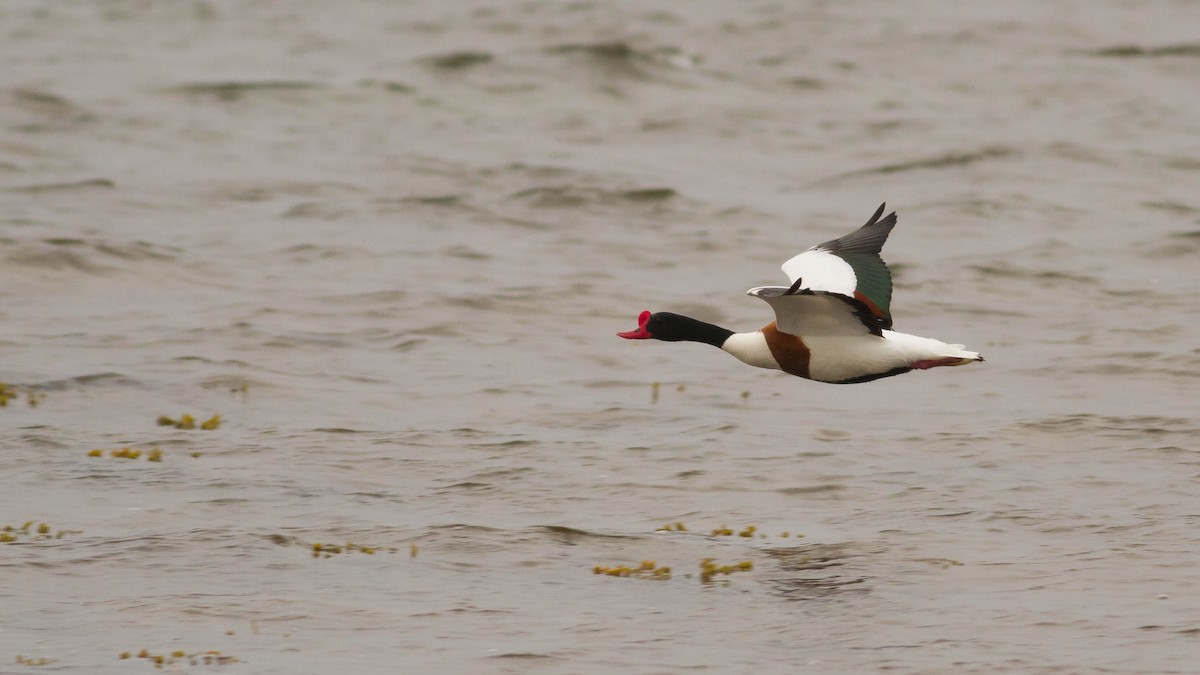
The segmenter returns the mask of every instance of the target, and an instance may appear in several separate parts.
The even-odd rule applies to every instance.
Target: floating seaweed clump
[[[395,547],[367,546],[348,542],[344,545],[315,543],[311,545],[312,553],[312,557],[316,558],[320,557],[329,558],[335,555],[357,552],[368,555],[373,555],[379,552],[394,554],[399,552],[399,548]],[[415,545],[413,545],[412,557],[415,557]]]
[[[737,536],[745,538],[767,538],[768,535],[758,532],[757,525],[748,525],[744,528],[736,531]],[[734,536],[735,530],[724,525],[710,531],[710,536]],[[789,531],[785,530],[777,536],[784,538],[792,537],[801,538],[805,535],[799,533],[793,534]]]
[[[297,538],[272,533],[268,538],[274,543],[281,546],[292,545],[302,546],[311,550],[313,558],[329,558],[335,555],[348,554],[356,552],[367,555],[372,555],[383,552],[394,554],[400,552],[397,547],[368,546],[349,542],[342,544],[329,544],[317,542],[309,543]],[[415,544],[411,555],[415,556]]]
[[[48,665],[55,662],[55,659],[43,657],[38,657],[32,658],[21,655],[16,655],[16,662],[18,665],[37,666],[41,666]]]
[[[198,423],[196,419],[190,414],[183,414],[180,418],[174,419],[165,415],[160,415],[156,421],[157,425],[162,426],[173,426],[178,429],[192,430],[198,428],[205,430],[213,430],[218,428],[222,421],[220,415],[215,414],[206,420]]]
[[[671,568],[666,566],[658,567],[654,560],[643,560],[638,566],[634,567],[619,565],[612,567],[597,565],[593,568],[593,573],[619,577],[632,577],[656,580],[667,580],[671,578]]]
[[[745,538],[756,538],[765,539],[769,535],[759,532],[757,525],[748,525],[738,531],[723,524],[719,527],[711,530],[709,536],[715,537],[736,535]],[[687,527],[681,522],[667,523],[655,529],[655,532],[688,532]],[[801,538],[805,535],[799,533],[793,534],[785,530],[778,535],[781,539],[790,537]]]
[[[736,532],[737,536],[745,538],[753,538],[757,532],[757,526],[753,525],[749,525],[742,529]],[[720,527],[712,530],[710,536],[733,536],[734,530],[722,524]],[[759,538],[765,538],[766,534],[759,534]],[[786,537],[789,535],[785,532],[782,536]]]
[[[156,668],[161,668],[165,665],[171,665],[186,662],[193,666],[202,665],[226,665],[240,662],[237,657],[223,654],[218,650],[190,653],[180,650],[173,651],[165,654],[152,654],[146,649],[142,649],[135,657],[145,659],[153,662]],[[129,659],[135,656],[130,652],[122,652],[118,657],[123,660]]]
[[[18,527],[6,524],[0,530],[0,543],[15,543],[23,541],[40,541],[52,539],[60,539],[64,536],[83,533],[79,530],[60,530],[56,532],[46,522],[36,523],[31,520]]]
[[[715,576],[720,575],[728,575],[742,571],[749,571],[753,569],[753,565],[752,561],[744,561],[731,565],[716,565],[714,558],[706,558],[701,561],[700,566],[701,572],[700,577],[701,583],[708,583],[713,581]]]
[[[312,556],[315,558],[324,556],[326,558],[343,553],[348,554],[356,550],[367,555],[374,555],[379,547],[374,547],[358,545],[349,542],[345,545],[314,543],[312,546]]]
[[[19,398],[20,394],[15,388],[0,381],[0,407],[6,407],[9,401]],[[26,393],[28,405],[35,408],[45,397],[44,393],[35,392],[33,389],[28,389]]]
[[[643,560],[639,565],[633,566],[624,565],[610,566],[595,565],[593,569],[593,574],[620,577],[630,577],[657,580],[669,580],[671,576],[671,568],[667,566],[658,566],[654,560]],[[717,565],[714,558],[704,558],[700,563],[700,579],[702,583],[710,583],[719,575],[728,575],[738,572],[749,571],[753,569],[753,562],[748,560],[729,565]]]
[[[128,447],[109,450],[109,458],[130,459],[138,459],[145,455],[147,461],[156,462],[162,462],[162,451],[156,447],[143,453],[143,451]],[[87,454],[88,457],[104,457],[104,450],[100,449],[92,449]],[[197,452],[192,454],[197,457]]]

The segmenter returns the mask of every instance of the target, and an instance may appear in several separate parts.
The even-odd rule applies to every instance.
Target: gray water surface
[[[0,375],[16,396],[0,409],[0,525],[14,529],[0,546],[0,672],[150,673],[142,649],[175,672],[279,673],[1200,672],[1199,296],[1200,229],[1200,4],[1189,2],[659,2],[8,2],[0,7]],[[901,218],[884,253],[894,271],[896,328],[978,349],[988,362],[839,387],[746,367],[707,345],[621,341],[643,309],[677,311],[743,331],[767,324],[770,308],[742,291],[785,280],[777,266],[799,250],[856,229],[884,200]],[[592,570],[647,561],[671,568],[670,579],[616,578]],[[222,422],[212,431],[156,425],[185,413]],[[753,568],[701,581],[702,560]],[[110,456],[123,448],[161,451],[161,462]]]

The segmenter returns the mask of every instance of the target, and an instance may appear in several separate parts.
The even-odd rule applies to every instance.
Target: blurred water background
[[[1200,4],[1182,1],[846,2],[340,2],[240,0],[59,2],[7,0],[0,7],[0,371],[8,396],[0,414],[0,584],[0,672],[130,673],[154,670],[138,653],[178,672],[866,672],[1200,672],[1200,420],[1200,299]],[[777,265],[798,251],[859,227],[883,200],[901,216],[884,255],[894,268],[896,329],[969,345],[989,361],[844,387],[748,368],[708,346],[620,341],[642,309],[679,311],[741,331],[767,324],[770,309],[743,290],[784,280]],[[671,567],[669,579],[595,575],[594,567],[638,566]],[[187,413],[216,429],[179,429],[155,420]],[[707,576],[707,560],[753,568]]]

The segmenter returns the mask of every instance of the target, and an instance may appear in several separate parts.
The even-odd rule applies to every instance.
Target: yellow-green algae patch
[[[655,580],[667,580],[671,578],[671,568],[666,566],[658,566],[654,560],[643,560],[638,566],[617,565],[613,567],[597,565],[593,568],[593,574],[621,577],[630,577]]]
[[[158,654],[152,653],[147,649],[143,649],[135,655],[128,651],[119,654],[118,659],[125,660],[135,657],[148,660],[160,669],[165,666],[185,663],[194,666],[204,665],[213,666],[226,665],[240,662],[237,657],[224,654],[218,650],[211,650],[190,653],[180,650]]]
[[[3,382],[0,382],[0,407],[7,407],[10,400],[14,400],[20,398],[20,392],[14,387]],[[45,397],[44,393],[37,392],[32,389],[26,389],[27,404],[31,407],[36,407]]]
[[[713,537],[732,536],[736,535],[745,538],[755,538],[764,539],[769,538],[767,534],[759,531],[758,526],[752,524],[740,529],[734,529],[723,524],[710,530],[709,536]],[[654,532],[689,532],[685,524],[680,522],[662,524]],[[793,534],[790,530],[786,530],[777,535],[780,538],[801,538],[805,535],[798,533]]]
[[[191,430],[198,428],[202,430],[213,430],[218,428],[222,421],[220,415],[214,414],[209,418],[199,423],[194,416],[185,413],[177,419],[165,415],[161,415],[156,419],[156,424],[160,426],[173,426],[178,429]]]
[[[13,543],[43,541],[53,539],[61,539],[65,536],[81,534],[82,530],[70,530],[62,529],[56,530],[46,523],[29,520],[19,527],[7,524],[0,527],[0,543]]]
[[[144,451],[130,447],[123,447],[121,448],[108,450],[109,458],[114,459],[122,459],[135,460],[145,456],[146,460],[152,462],[162,462],[163,454],[159,448],[155,448]],[[87,454],[88,457],[104,457],[105,451],[98,448],[90,450]],[[194,452],[192,456],[198,456]]]
[[[700,579],[702,583],[708,583],[713,581],[716,576],[721,575],[728,575],[738,572],[749,571],[753,569],[753,565],[752,561],[744,561],[730,565],[718,565],[713,558],[704,558],[700,564]]]
[[[343,555],[357,553],[368,555],[373,555],[377,553],[386,553],[393,554],[398,553],[400,549],[396,547],[373,546],[350,542],[343,544],[333,544],[318,542],[307,542],[299,538],[276,534],[268,535],[269,540],[280,546],[297,546],[309,549],[313,558],[330,558],[336,555]],[[415,544],[413,554],[415,557]]]

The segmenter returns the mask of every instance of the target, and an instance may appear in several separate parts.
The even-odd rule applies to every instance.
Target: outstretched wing
[[[880,251],[897,220],[895,212],[880,219],[886,204],[882,204],[866,224],[854,232],[811,248],[784,263],[782,269],[793,283],[800,281],[799,290],[825,291],[844,295],[861,301],[882,323],[884,328],[891,328],[890,302],[892,293],[892,281],[890,272],[880,256]]]
[[[759,287],[748,290],[746,294],[761,298],[773,307],[776,315],[776,327],[782,332],[797,336],[854,336],[870,334],[882,336],[881,322],[864,303],[844,294],[806,289],[793,288],[775,287]]]

